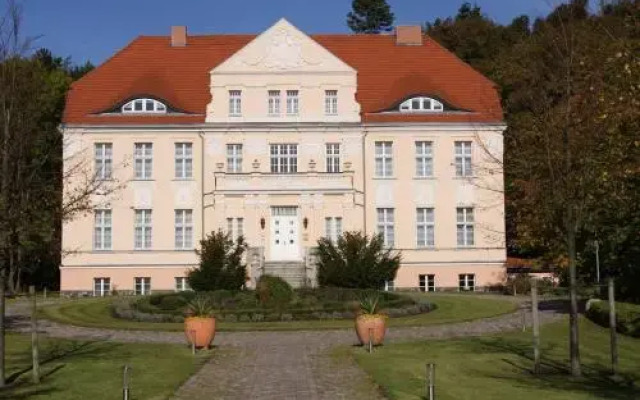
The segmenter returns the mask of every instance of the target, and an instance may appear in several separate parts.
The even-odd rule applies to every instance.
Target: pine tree
[[[377,34],[381,32],[387,32],[392,30],[395,17],[390,8],[386,0],[353,0],[352,7],[352,11],[347,14],[347,23],[350,29],[356,33]]]

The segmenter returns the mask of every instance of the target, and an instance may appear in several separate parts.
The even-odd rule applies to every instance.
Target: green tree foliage
[[[367,289],[381,289],[386,282],[394,279],[400,264],[401,255],[384,246],[384,241],[382,235],[377,235],[370,237],[360,232],[346,232],[334,243],[326,238],[321,238],[318,242],[317,254],[318,260],[318,281],[321,286]]]
[[[376,34],[383,32],[387,32],[392,30],[395,17],[391,10],[386,0],[353,0],[352,5],[352,11],[347,14],[347,23],[350,29],[355,33]]]
[[[257,282],[256,287],[256,295],[260,303],[264,307],[270,307],[280,309],[282,309],[292,301],[294,294],[292,287],[283,279],[279,277],[268,275],[262,275]]]
[[[237,241],[233,241],[229,234],[221,231],[210,234],[200,242],[202,248],[197,252],[200,258],[199,267],[190,271],[188,275],[188,281],[191,288],[196,291],[233,290],[240,290],[246,282],[247,275],[246,266],[242,261],[242,257],[247,247],[243,237],[239,237]]]

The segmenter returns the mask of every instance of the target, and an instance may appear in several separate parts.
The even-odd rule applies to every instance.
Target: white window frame
[[[381,178],[388,178],[393,176],[393,141],[378,141],[374,143],[375,149],[375,176]]]
[[[415,154],[416,162],[416,177],[433,177],[433,142],[429,141],[415,141],[416,156]]]
[[[108,180],[112,178],[113,168],[113,147],[112,143],[101,142],[101,143],[94,143],[95,171],[95,177],[99,180]]]
[[[295,116],[299,115],[299,90],[286,90],[286,112],[288,116]]]
[[[96,209],[94,212],[94,225],[93,248],[98,251],[111,250],[112,248],[112,210],[108,209]]]
[[[475,291],[476,287],[475,276],[475,274],[459,274],[459,283],[458,290],[461,291]]]
[[[385,281],[384,287],[384,291],[388,292],[393,291],[395,291],[395,281],[393,280],[389,280],[391,281]]]
[[[421,96],[423,97],[416,97],[406,100],[399,105],[399,111],[403,113],[440,113],[444,111],[444,107],[443,103],[437,100],[430,97]]]
[[[135,179],[145,180],[152,179],[153,175],[153,143],[144,142],[134,143],[134,159]]]
[[[174,290],[177,292],[188,291],[192,290],[191,289],[188,283],[188,278],[183,276],[184,277],[175,277],[174,279],[175,285]]]
[[[177,250],[189,250],[193,249],[193,210],[189,209],[176,209],[174,212],[174,220],[175,224],[174,233],[174,245]]]
[[[148,98],[139,98],[130,101],[125,104],[121,107],[121,112],[125,114],[133,113],[142,114],[163,114],[167,113],[167,106],[161,102],[157,100]]]
[[[237,117],[242,115],[242,90],[228,90],[229,102],[229,116]]]
[[[343,222],[342,217],[325,217],[325,237],[334,243],[338,243],[337,242],[340,236],[342,236],[343,230]]]
[[[423,248],[431,248],[435,246],[435,212],[434,208],[425,207],[425,208],[416,208],[416,242],[418,247]]]
[[[268,115],[273,117],[277,117],[281,115],[281,90],[268,90]]]
[[[97,277],[93,278],[93,283],[93,296],[98,297],[104,297],[110,295],[111,291],[111,283],[109,277]]]
[[[473,176],[472,153],[472,141],[457,141],[454,143],[455,149],[455,161],[456,177],[469,177]]]
[[[174,152],[175,156],[175,179],[189,179],[193,177],[193,144],[189,142],[180,142],[175,144],[175,148]]]
[[[383,236],[384,244],[387,247],[394,247],[395,243],[395,231],[394,224],[395,226],[394,208],[376,208],[377,216],[377,232]]]
[[[339,143],[326,143],[325,147],[325,151],[326,173],[341,173],[341,151]]]
[[[135,216],[134,227],[134,250],[150,250],[152,247],[152,209],[135,209],[134,212]]]
[[[474,211],[475,211],[473,207],[456,207],[457,245],[460,247],[471,247],[475,245],[475,229],[474,225],[475,221]]]
[[[325,90],[325,115],[332,116],[338,115],[338,90]]]
[[[288,174],[297,173],[298,149],[296,144],[270,144],[270,167],[271,173],[280,174]]]
[[[135,295],[147,295],[151,294],[151,278],[149,277],[135,277],[134,280],[134,291]]]
[[[419,277],[419,290],[422,292],[434,292],[436,291],[435,280],[435,274],[420,274]]]
[[[226,144],[227,160],[227,173],[242,173],[243,151],[243,144]]]
[[[227,231],[230,236],[232,240],[237,241],[239,237],[244,236],[244,217],[227,217]]]

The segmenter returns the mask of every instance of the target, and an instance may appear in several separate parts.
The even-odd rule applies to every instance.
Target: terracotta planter
[[[185,334],[190,344],[195,343],[196,348],[208,348],[214,339],[215,333],[215,318],[211,317],[210,318],[204,317],[189,317],[185,319]]]
[[[384,338],[386,331],[386,316],[378,314],[373,315],[365,314],[357,317],[355,323],[357,336],[362,345],[368,345],[370,333],[372,337],[372,344],[377,346],[383,343]]]

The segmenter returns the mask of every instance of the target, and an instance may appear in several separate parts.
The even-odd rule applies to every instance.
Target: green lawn
[[[84,342],[41,338],[41,357],[43,376],[42,383],[36,386],[31,383],[31,360],[30,337],[9,333],[6,337],[7,343],[7,376],[14,382],[9,389],[0,390],[0,399],[48,399],[73,400],[89,399],[93,400],[122,398],[122,383],[123,365],[132,366],[131,385],[131,398],[135,400],[150,399],[166,399],[191,375],[196,372],[205,360],[210,356],[212,352],[202,352],[194,358],[187,347],[158,344],[124,344],[105,342]]]
[[[626,382],[617,384],[607,378],[609,369],[609,332],[585,319],[580,324],[581,347],[584,377],[580,379],[571,379],[566,369],[568,365],[568,322],[556,323],[543,326],[541,330],[541,342],[543,365],[543,373],[538,376],[531,375],[531,333],[515,333],[473,338],[398,344],[380,347],[370,354],[359,348],[343,349],[336,351],[343,356],[354,355],[358,363],[382,388],[391,399],[422,399],[425,394],[425,371],[427,362],[436,362],[436,392],[438,400],[463,400],[506,399],[529,400],[640,399],[640,340],[627,337],[619,337],[620,371]],[[635,387],[630,386],[631,381],[637,382]]]
[[[512,301],[493,296],[466,294],[411,294],[415,296],[424,296],[438,306],[436,310],[429,313],[406,317],[395,318],[389,319],[389,326],[418,326],[459,322],[505,314],[514,311],[516,306]],[[66,301],[41,308],[42,317],[62,323],[89,327],[134,330],[148,330],[181,331],[184,326],[180,323],[163,323],[141,322],[119,319],[112,316],[110,310],[110,299],[84,299]],[[275,322],[238,322],[234,323],[222,322],[218,324],[218,330],[223,331],[276,330],[307,330],[353,328],[353,320],[315,320],[309,321]]]

